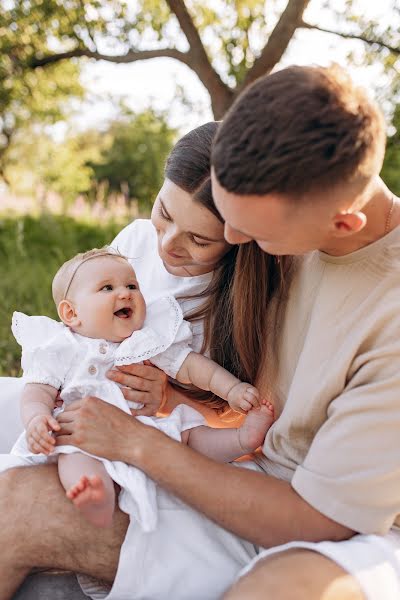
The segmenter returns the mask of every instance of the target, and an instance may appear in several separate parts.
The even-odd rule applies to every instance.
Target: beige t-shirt
[[[275,393],[278,418],[268,433],[258,462],[266,472],[291,482],[294,489],[310,504],[325,515],[361,533],[386,533],[400,513],[400,226],[385,237],[349,255],[336,258],[317,251],[303,257],[292,282],[283,325]]]

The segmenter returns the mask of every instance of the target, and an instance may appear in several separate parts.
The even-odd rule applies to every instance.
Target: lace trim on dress
[[[125,355],[116,357],[115,364],[120,365],[143,361],[163,352],[172,345],[176,337],[178,329],[183,319],[183,315],[179,305],[173,297],[165,297],[164,300],[168,301],[169,304],[174,313],[174,318],[173,331],[170,339],[165,339],[165,341],[160,339],[160,335],[155,332],[155,336],[158,340],[158,344],[146,349],[139,353],[128,353]]]

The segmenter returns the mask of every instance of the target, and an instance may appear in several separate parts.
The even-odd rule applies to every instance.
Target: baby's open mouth
[[[120,309],[113,314],[119,318],[126,319],[127,319],[131,317],[133,312],[131,308],[127,307],[123,307],[125,308]]]

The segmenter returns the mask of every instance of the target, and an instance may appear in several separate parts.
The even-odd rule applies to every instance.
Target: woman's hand
[[[167,375],[148,361],[143,364],[135,364],[116,367],[107,373],[108,378],[124,386],[122,392],[126,400],[140,403],[144,405],[142,409],[131,410],[132,415],[137,416],[152,416],[162,409],[166,402],[168,382]]]
[[[70,404],[57,418],[60,428],[56,435],[56,445],[74,445],[86,452],[112,460],[118,460],[132,464],[137,464],[144,449],[151,441],[152,432],[159,433],[152,427],[145,426],[136,419],[132,419],[129,415],[118,408],[95,397],[87,397]]]

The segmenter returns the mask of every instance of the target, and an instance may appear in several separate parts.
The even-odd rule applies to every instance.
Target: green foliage
[[[396,106],[392,123],[396,131],[388,139],[384,163],[382,171],[382,178],[388,186],[396,195],[400,196],[400,105]]]
[[[174,143],[177,132],[169,126],[164,115],[149,110],[136,115],[128,112],[120,119],[113,122],[105,134],[109,141],[106,148],[102,151],[99,161],[90,163],[94,173],[94,179],[98,182],[106,181],[110,190],[124,193],[127,197],[139,200],[140,207],[144,210],[152,206],[155,197],[162,184],[164,162]]]
[[[29,314],[46,315],[57,319],[56,311],[51,296],[51,281],[56,271],[63,262],[79,252],[110,243],[121,228],[122,224],[112,223],[103,226],[84,224],[65,217],[56,217],[47,215],[37,219],[27,216],[20,219],[0,219],[0,375],[17,375],[19,371],[20,357],[20,348],[14,339],[10,329],[12,313],[15,309]]]
[[[7,179],[13,192],[18,195],[31,195],[40,189],[44,194],[49,191],[57,193],[61,196],[65,205],[74,200],[78,194],[87,192],[92,188],[93,170],[86,164],[89,160],[97,158],[99,154],[97,143],[90,146],[87,142],[83,148],[80,137],[68,137],[62,142],[56,142],[50,137],[42,133],[30,132],[28,130],[20,133],[8,153],[6,167]]]
[[[165,115],[148,110],[136,115],[125,110],[124,114],[112,122],[105,132],[92,130],[76,135],[69,135],[63,142],[57,142],[43,132],[27,131],[20,132],[7,156],[6,173],[13,194],[30,196],[39,190],[44,194],[50,191],[58,193],[66,206],[80,194],[84,194],[91,199],[97,195],[97,191],[101,188],[105,190],[106,194],[110,192],[123,193],[127,200],[134,198],[138,200],[143,211],[147,210],[152,206],[155,196],[163,181],[163,168],[165,160],[176,138],[176,131],[169,126]]]

